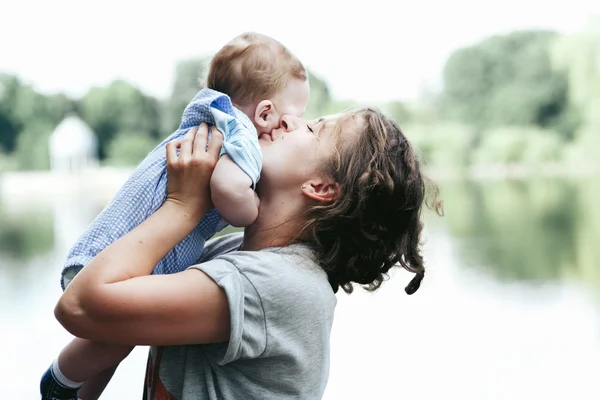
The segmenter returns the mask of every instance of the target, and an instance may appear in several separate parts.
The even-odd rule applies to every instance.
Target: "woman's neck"
[[[254,251],[270,247],[283,247],[295,242],[299,241],[299,234],[303,228],[303,221],[299,216],[297,200],[298,196],[294,200],[288,199],[287,201],[279,195],[277,201],[271,200],[266,196],[261,196],[261,201],[259,209],[259,214],[255,222],[244,229],[244,242],[241,250]]]

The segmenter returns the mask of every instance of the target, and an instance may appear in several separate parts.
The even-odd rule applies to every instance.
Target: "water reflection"
[[[339,296],[332,336],[332,357],[331,376],[325,399],[391,399],[433,400],[442,399],[481,400],[595,400],[600,398],[600,388],[597,384],[597,374],[600,369],[600,317],[588,294],[576,285],[534,285],[521,282],[506,283],[495,280],[484,270],[464,267],[453,239],[445,230],[435,230],[427,233],[428,250],[425,255],[431,267],[424,284],[415,296],[403,295],[403,288],[411,276],[400,272],[375,295],[359,292],[350,296]]]
[[[600,214],[594,200],[600,197],[600,179],[578,181],[558,180],[542,180],[523,182],[514,181],[478,183],[467,181],[444,185],[442,189],[447,213],[443,223],[453,238],[465,266],[485,269],[502,281],[519,281],[539,284],[574,279],[585,285],[591,285],[596,291],[600,291],[600,271],[596,260],[600,259]]]
[[[14,258],[27,259],[38,254],[42,254],[50,251],[54,248],[53,221],[50,210],[32,210],[32,212],[13,215],[0,209],[0,253],[2,258],[9,257]]]
[[[358,291],[350,297],[340,294],[332,336],[331,376],[325,399],[421,399],[458,398],[472,400],[499,399],[600,399],[600,387],[593,382],[600,365],[600,269],[595,263],[600,257],[600,212],[594,205],[600,194],[599,180],[542,180],[527,182],[454,182],[441,185],[447,214],[444,218],[428,217],[426,257],[431,268],[420,291],[414,296],[403,295],[403,288],[411,276],[401,272],[373,295]],[[22,206],[20,198],[0,206],[0,320],[11,329],[0,329],[0,341],[11,344],[3,350],[0,373],[0,398],[36,398],[39,375],[70,337],[53,318],[52,309],[60,293],[59,270],[70,245],[103,207],[84,193],[75,192],[60,198],[37,202],[36,206]],[[123,364],[103,398],[140,398],[146,352],[140,347]]]

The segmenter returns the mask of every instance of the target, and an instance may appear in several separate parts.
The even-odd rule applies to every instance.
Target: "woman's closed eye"
[[[313,128],[309,125],[307,125],[308,130],[312,133],[314,134],[314,132]]]

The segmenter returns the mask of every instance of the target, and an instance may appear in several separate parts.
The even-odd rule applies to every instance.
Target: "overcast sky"
[[[600,12],[600,1],[578,0],[555,2],[532,0],[505,0],[493,2],[470,0],[443,1],[439,0],[395,1],[376,0],[354,1],[312,1],[294,2],[266,0],[229,0],[201,1],[173,0],[157,2],[160,6],[133,0],[105,0],[101,2],[65,0],[5,0],[0,8],[0,71],[14,73],[43,92],[63,91],[78,97],[95,85],[103,85],[117,78],[125,78],[149,94],[163,98],[169,94],[176,62],[191,57],[210,55],[239,32],[254,30],[271,35],[286,44],[313,71],[327,81],[335,98],[369,101],[405,100],[415,98],[423,88],[438,85],[444,62],[454,49],[473,43],[492,34],[530,28],[547,28],[571,33],[583,28],[592,14]]]

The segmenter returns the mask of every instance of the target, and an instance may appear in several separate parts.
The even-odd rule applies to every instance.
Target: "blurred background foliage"
[[[526,30],[491,37],[452,53],[444,67],[442,89],[410,103],[397,101],[384,104],[375,104],[397,120],[409,137],[418,147],[429,165],[455,169],[488,164],[572,164],[596,162],[600,140],[600,24],[597,19],[579,34],[565,35],[550,31]],[[72,99],[62,94],[48,95],[36,92],[31,86],[10,75],[0,75],[0,170],[41,170],[49,168],[47,138],[58,123],[69,113],[75,113],[88,123],[98,137],[100,161],[107,165],[129,166],[137,163],[161,140],[177,128],[184,108],[200,88],[206,65],[207,57],[182,61],[177,67],[171,95],[166,99],[158,99],[147,95],[126,81],[117,80],[104,87],[91,88],[82,98]],[[332,98],[327,83],[310,71],[311,94],[306,117],[312,118],[361,104]]]

